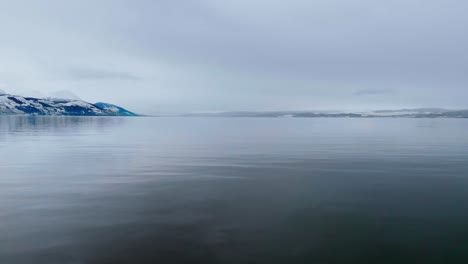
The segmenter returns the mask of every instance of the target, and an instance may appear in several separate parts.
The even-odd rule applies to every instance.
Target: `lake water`
[[[468,120],[454,119],[337,119],[239,118],[97,118],[63,117],[0,117],[0,264],[161,263],[373,263],[468,263]]]

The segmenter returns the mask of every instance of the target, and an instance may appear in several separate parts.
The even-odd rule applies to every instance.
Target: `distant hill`
[[[419,108],[415,109],[385,110],[380,110],[368,112],[334,112],[326,111],[328,112],[316,111],[282,111],[248,112],[230,112],[208,113],[199,113],[185,114],[181,116],[194,117],[254,117],[287,118],[331,118],[342,117],[365,118],[393,118],[397,117],[404,118],[468,118],[468,110],[450,110],[438,108]]]
[[[136,116],[138,115],[121,107],[105,103],[98,103],[94,104],[86,102],[82,100],[68,99],[42,98],[25,97],[21,96],[7,94],[3,91],[0,91],[0,115],[41,115],[64,116]]]
[[[373,112],[376,113],[405,113],[409,112],[414,113],[422,113],[420,114],[429,113],[442,113],[452,111],[452,110],[445,109],[439,108],[415,108],[413,109],[407,109],[389,110],[378,110]]]

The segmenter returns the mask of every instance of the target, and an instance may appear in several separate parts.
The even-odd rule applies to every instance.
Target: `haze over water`
[[[0,117],[0,263],[206,263],[468,263],[468,121],[463,119],[363,119],[213,118]]]

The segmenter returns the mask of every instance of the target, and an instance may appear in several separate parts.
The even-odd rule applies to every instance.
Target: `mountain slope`
[[[100,108],[104,110],[105,111],[113,113],[116,115],[121,116],[136,116],[138,115],[125,109],[121,107],[111,104],[99,102],[94,104],[95,106]]]
[[[96,104],[92,104],[81,100],[59,99],[46,98],[46,99],[19,96],[0,93],[0,115],[42,115],[65,116],[138,116],[136,114],[117,106],[102,103]]]

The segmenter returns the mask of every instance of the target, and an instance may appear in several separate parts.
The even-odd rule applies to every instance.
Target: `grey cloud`
[[[360,90],[357,90],[354,94],[359,96],[364,95],[377,95],[388,94],[395,93],[395,91],[390,89],[364,89]]]
[[[0,29],[2,36],[0,43],[0,73],[8,91],[14,86],[45,90],[72,89],[86,99],[114,101],[131,107],[150,109],[156,107],[192,110],[255,109],[298,108],[387,107],[439,106],[453,108],[467,108],[468,84],[468,35],[464,34],[468,21],[465,11],[468,7],[468,1],[450,0],[404,0],[386,1],[364,0],[345,1],[339,0],[224,0],[175,1],[171,0],[134,0],[70,1],[50,0],[46,2],[29,0],[0,1]],[[102,80],[98,84],[75,80]],[[64,69],[71,69],[61,81]]]
[[[75,68],[68,70],[69,74],[73,79],[80,80],[128,80],[133,81],[140,80],[141,78],[129,73],[123,72],[103,70],[94,69],[86,68]]]

